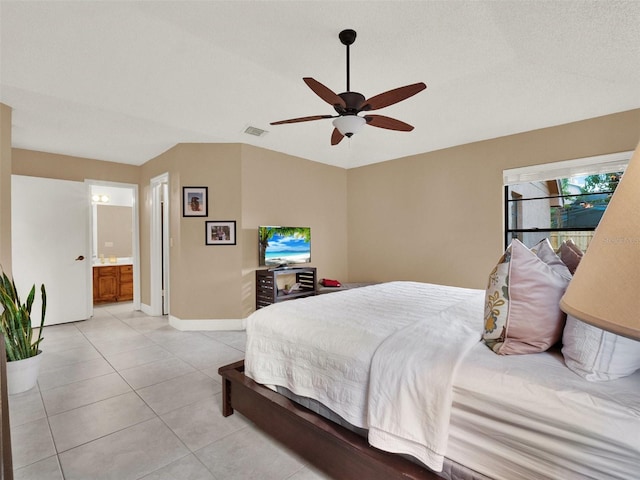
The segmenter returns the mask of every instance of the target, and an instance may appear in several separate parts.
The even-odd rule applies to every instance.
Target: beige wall
[[[12,112],[11,108],[6,105],[0,103],[0,265],[9,276],[12,272],[11,249],[11,184],[12,162],[11,137],[11,124]]]
[[[415,280],[477,288],[484,288],[488,274],[503,250],[503,202],[502,173],[505,169],[592,156],[635,149],[640,139],[640,109],[588,120],[460,146],[350,170],[347,183],[349,226],[349,277],[351,281],[385,281],[397,279]]]
[[[255,309],[255,271],[258,267],[258,226],[266,225],[311,227],[311,265],[317,268],[318,278],[337,278],[345,281],[348,275],[346,185],[346,170],[251,146],[242,145],[242,222],[243,254],[242,313],[245,317]]]
[[[135,184],[139,184],[140,167],[118,163],[90,159],[21,149],[13,149],[12,174],[30,176],[67,180],[82,182],[87,179]]]
[[[143,205],[142,218],[150,217],[150,199],[149,180],[162,173],[169,172],[170,236],[172,244],[170,248],[170,305],[171,315],[180,319],[241,319],[241,278],[242,250],[241,241],[235,246],[205,246],[205,220],[240,220],[241,210],[240,148],[237,144],[180,144],[142,166],[142,182],[147,201]],[[208,186],[208,217],[181,217],[182,186]],[[150,239],[149,224],[144,224],[144,235],[141,239],[141,253],[148,265]],[[143,301],[149,298],[149,282],[144,285]]]
[[[101,254],[105,259],[111,256],[120,257],[133,257],[133,247],[132,240],[133,236],[132,227],[132,215],[133,211],[132,207],[112,205],[96,205],[97,241],[97,254],[99,258]]]
[[[312,263],[319,271],[344,278],[347,274],[346,239],[346,170],[250,146],[234,144],[182,144],[173,148],[142,166],[142,176],[141,269],[148,272],[151,192],[148,187],[151,178],[168,172],[170,185],[170,235],[173,245],[170,250],[170,308],[172,316],[182,319],[240,319],[253,312],[255,303],[255,271],[258,267],[257,226],[268,224],[310,226],[312,230]],[[209,196],[208,217],[181,217],[182,186],[207,186]],[[205,246],[205,224],[206,220],[236,220],[236,246]],[[142,303],[149,302],[149,282],[142,284]]]

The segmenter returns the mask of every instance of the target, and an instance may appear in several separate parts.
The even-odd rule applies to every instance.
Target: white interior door
[[[151,216],[151,251],[150,276],[151,282],[149,315],[159,316],[170,313],[169,270],[169,251],[171,247],[171,240],[169,236],[169,193],[168,188],[169,176],[167,172],[151,179],[150,183],[152,191]]]
[[[87,319],[92,312],[87,285],[91,284],[89,263],[91,259],[88,240],[90,204],[85,184],[81,182],[12,175],[12,253],[13,277],[23,302],[32,286],[36,284],[37,293],[33,308],[33,325],[40,323],[40,285],[45,284],[47,295],[46,325],[56,324]]]

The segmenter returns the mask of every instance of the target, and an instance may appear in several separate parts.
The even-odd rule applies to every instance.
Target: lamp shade
[[[563,311],[585,322],[605,330],[634,339],[640,340],[640,145],[636,149],[582,259],[560,303]]]
[[[335,127],[339,130],[342,135],[349,137],[358,132],[362,128],[366,121],[363,117],[359,117],[355,115],[345,115],[337,118],[332,122]]]

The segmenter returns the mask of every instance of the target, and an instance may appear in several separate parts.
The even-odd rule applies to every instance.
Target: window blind
[[[617,153],[577,159],[510,169],[503,171],[503,181],[505,186],[515,184],[558,179],[559,178],[568,178],[573,176],[601,174],[613,172],[624,172],[633,152],[631,151],[626,151]]]

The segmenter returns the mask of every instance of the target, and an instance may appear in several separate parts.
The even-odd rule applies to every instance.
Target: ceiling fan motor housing
[[[365,96],[357,92],[344,92],[337,95],[343,99],[345,103],[344,107],[340,105],[334,105],[334,108],[339,115],[355,115],[362,110],[361,107],[365,100]]]

